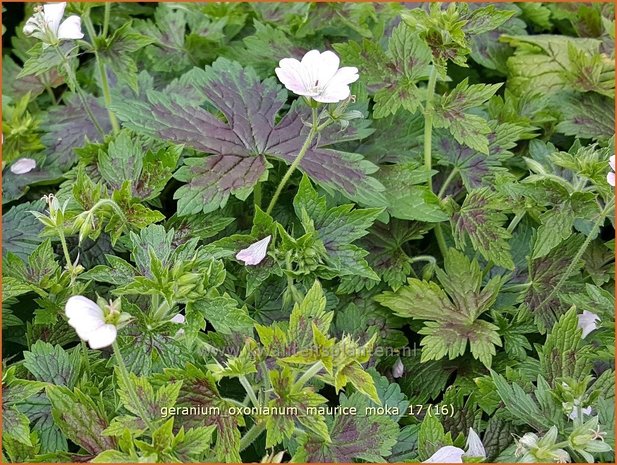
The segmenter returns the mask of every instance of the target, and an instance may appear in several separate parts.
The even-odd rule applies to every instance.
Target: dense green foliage
[[[297,3],[70,3],[66,13],[80,16],[84,38],[62,39],[62,29],[23,34],[34,4],[6,4],[3,56],[2,377],[3,460],[14,462],[248,462],[261,461],[340,462],[422,461],[458,449],[465,461],[614,461],[614,193],[609,162],[615,151],[615,28],[613,4],[501,3],[497,4]],[[333,51],[360,75],[347,99],[325,104],[290,93],[274,74],[281,58],[298,58],[313,49]],[[95,349],[77,336],[84,308],[67,305],[70,296],[87,296],[116,341]]]

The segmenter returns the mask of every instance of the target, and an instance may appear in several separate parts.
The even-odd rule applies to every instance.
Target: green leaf
[[[384,194],[388,202],[388,212],[395,218],[428,222],[439,222],[448,220],[448,216],[444,211],[437,196],[424,185],[428,177],[426,170],[414,163],[401,164],[381,166],[379,171],[376,175],[377,179],[384,185],[386,189]]]
[[[508,207],[502,197],[497,193],[487,188],[480,188],[469,192],[459,210],[453,214],[451,221],[453,226],[454,236],[457,246],[464,247],[468,236],[473,247],[479,251],[487,260],[491,260],[496,264],[510,270],[514,269],[514,263],[510,251],[510,246],[508,241],[512,235],[503,226],[508,217],[501,211]]]
[[[286,367],[281,371],[271,371],[269,374],[272,387],[276,395],[267,405],[274,409],[297,409],[297,413],[289,415],[279,414],[268,415],[266,422],[266,448],[272,447],[292,437],[297,424],[307,429],[325,441],[329,442],[330,438],[324,416],[318,412],[318,407],[327,403],[326,398],[314,392],[311,387],[297,385],[291,369]]]
[[[60,345],[52,345],[43,341],[37,341],[29,350],[24,352],[24,365],[37,380],[54,384],[59,386],[74,387],[79,375],[80,363],[80,355],[79,351],[75,350],[70,354],[63,349]]]
[[[214,377],[208,372],[190,364],[184,369],[167,369],[163,374],[156,377],[161,383],[167,383],[181,381],[182,385],[176,402],[167,407],[177,407],[175,419],[177,425],[181,425],[187,428],[200,427],[214,425],[216,429],[216,444],[214,449],[217,459],[223,462],[240,462],[239,448],[240,438],[240,433],[238,429],[239,422],[243,421],[241,416],[228,415],[227,410],[231,405],[226,402],[219,393]],[[199,412],[208,412],[208,414],[203,414]]]
[[[582,340],[582,331],[578,326],[578,319],[576,307],[572,307],[568,312],[561,316],[548,335],[544,344],[541,349],[540,364],[541,371],[549,383],[554,386],[559,378],[570,377],[577,379],[581,379],[590,372],[593,364],[591,347]]]
[[[114,72],[116,76],[125,79],[131,88],[137,93],[138,87],[137,66],[131,55],[146,46],[155,42],[154,38],[145,36],[133,30],[131,22],[127,22],[114,31],[112,36],[103,40],[100,37],[97,44],[99,55],[104,62],[109,65]]]
[[[460,252],[451,248],[445,258],[445,271],[438,269],[436,273],[443,289],[435,283],[410,278],[407,284],[394,292],[387,291],[375,297],[378,302],[391,309],[399,316],[423,320],[429,320],[419,332],[427,337],[422,338],[422,361],[442,359],[447,353],[450,359],[463,355],[469,340],[472,355],[488,367],[496,352],[494,347],[502,345],[497,331],[498,327],[486,321],[477,318],[494,304],[503,282],[500,277],[492,278],[482,289],[482,273],[476,260],[471,261]]]
[[[336,270],[339,276],[352,275],[360,275],[372,279],[378,278],[370,268],[364,258],[368,253],[351,243],[361,238],[368,233],[368,229],[383,210],[378,208],[354,209],[354,204],[348,204],[327,208],[325,198],[318,195],[308,178],[304,175],[293,203],[296,214],[301,219],[307,214],[327,252],[325,260],[330,267]],[[305,225],[305,231],[309,231]]]
[[[391,114],[396,114],[401,107],[411,113],[415,113],[418,108],[421,94],[417,86],[418,82],[428,76],[431,59],[431,52],[425,42],[417,35],[413,29],[404,24],[400,24],[392,32],[385,52],[373,41],[366,39],[360,44],[354,42],[350,42],[334,45],[335,50],[340,53],[345,63],[358,66],[360,70],[360,79],[373,87],[378,89],[374,96],[375,104],[373,110],[373,118],[384,118]]]
[[[2,216],[2,228],[3,232],[2,239],[2,255],[12,252],[24,260],[35,250],[37,246],[43,242],[39,234],[43,229],[43,225],[30,212],[31,210],[42,212],[44,203],[40,201],[35,203],[22,203],[11,208]]]
[[[108,449],[115,449],[116,444],[114,439],[103,435],[103,431],[107,428],[108,422],[101,410],[92,399],[78,389],[71,390],[62,386],[49,386],[45,389],[52,406],[52,414],[55,422],[69,439],[85,449],[89,454],[94,455]]]
[[[427,414],[421,424],[418,433],[418,454],[420,459],[426,460],[440,448],[446,445],[451,445],[451,438],[449,441],[446,436],[443,425],[439,421],[436,416]]]
[[[501,375],[492,371],[491,374],[498,393],[506,408],[516,419],[516,424],[526,424],[532,427],[537,431],[547,431],[553,424],[552,419],[546,418],[538,405],[531,395],[527,394],[518,384],[509,384],[507,380]]]
[[[442,96],[435,107],[434,124],[435,128],[447,128],[459,143],[464,144],[477,151],[489,155],[488,139],[487,135],[492,131],[487,121],[482,117],[468,113],[466,111],[480,106],[490,99],[497,91],[501,85],[497,84],[490,85],[478,84],[469,85],[467,77],[452,90]]]
[[[231,334],[235,332],[247,333],[251,331],[253,327],[253,322],[248,313],[246,306],[240,308],[237,301],[225,293],[222,297],[209,297],[188,303],[186,309],[187,319],[190,319],[192,313],[197,313],[211,323],[216,331],[225,334]]]

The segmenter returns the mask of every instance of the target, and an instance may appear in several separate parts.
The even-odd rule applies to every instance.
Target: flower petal
[[[185,323],[185,317],[183,314],[179,313],[173,317],[170,321],[176,323],[181,324]]]
[[[256,265],[260,263],[265,257],[267,253],[267,248],[271,239],[270,235],[263,239],[251,245],[247,248],[240,251],[236,254],[236,259],[243,261],[245,265]]]
[[[614,155],[610,157],[609,161],[609,165],[610,165],[612,170],[615,171],[615,155]]]
[[[299,95],[307,95],[308,88],[309,76],[305,75],[304,69],[300,62],[293,58],[287,58],[280,60],[279,67],[274,70],[278,78],[287,89]]]
[[[20,158],[11,165],[10,170],[13,174],[25,174],[31,171],[36,168],[36,160],[29,158]]]
[[[326,51],[320,54],[319,61],[317,65],[316,82],[321,86],[325,85],[336,75],[339,70],[340,60],[338,56],[334,53],[330,51]]]
[[[586,310],[582,312],[584,313],[578,315],[578,326],[582,331],[582,337],[583,339],[590,333],[598,327],[596,322],[600,320],[599,316]]]
[[[66,6],[66,2],[62,2],[60,3],[48,3],[43,5],[44,19],[47,25],[52,32],[57,35],[59,26],[65,10]]]
[[[84,37],[84,35],[81,30],[81,17],[74,15],[72,15],[62,22],[58,30],[58,38],[62,40],[71,40],[80,39]]]
[[[465,456],[470,457],[478,458],[479,457],[486,458],[486,452],[483,444],[480,438],[473,428],[469,428],[469,432],[466,444],[466,449]]]
[[[29,18],[24,26],[23,31],[26,36],[29,36],[40,30],[39,15],[35,15]]]
[[[92,333],[87,341],[92,349],[100,349],[111,345],[116,340],[117,334],[117,329],[114,325],[110,324],[105,324]]]
[[[103,311],[95,302],[83,296],[78,295],[69,298],[65,306],[65,314],[70,319],[78,319],[85,316],[89,318],[99,319],[102,321],[104,316]]]
[[[348,85],[328,85],[323,91],[322,93],[312,98],[317,101],[323,103],[336,103],[346,99],[350,96],[351,91]]]
[[[462,458],[464,451],[458,447],[450,446],[444,446],[437,450],[430,458],[422,463],[463,463]]]
[[[607,175],[607,181],[610,186],[615,187],[615,173],[613,172],[609,172]]]

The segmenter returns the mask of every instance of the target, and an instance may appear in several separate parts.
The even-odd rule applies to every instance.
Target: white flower
[[[395,378],[399,378],[403,376],[405,369],[405,368],[400,357],[398,357],[392,368],[391,372],[393,377]]]
[[[590,416],[592,413],[592,407],[588,406],[589,407],[582,408],[582,411],[583,415]],[[575,407],[569,415],[569,419],[573,420],[579,417],[576,409]]]
[[[11,165],[10,170],[13,174],[25,174],[31,171],[36,168],[36,160],[29,158],[20,158]]]
[[[171,318],[170,322],[171,322],[182,325],[184,324],[186,319],[184,315],[180,313],[179,313],[172,318]],[[184,334],[184,329],[180,328],[175,334],[176,338],[177,337],[181,335]]]
[[[611,186],[615,187],[615,155],[614,155],[610,157],[610,159],[609,163],[612,170],[612,171],[607,174],[607,181]]]
[[[469,433],[466,444],[466,449],[465,456],[469,457],[478,458],[486,458],[486,452],[482,442],[480,438],[476,432],[471,428],[469,428]]]
[[[33,36],[47,43],[55,43],[59,40],[69,40],[80,39],[85,36],[81,31],[81,17],[73,15],[62,21],[66,5],[66,1],[60,3],[48,3],[43,6],[42,11],[38,9],[33,16],[28,19],[23,29],[24,34]]]
[[[600,318],[595,314],[586,310],[582,314],[578,315],[578,326],[582,331],[582,338],[584,338],[590,333],[597,328],[597,321],[600,321]]]
[[[115,325],[107,322],[105,318],[104,312],[99,305],[87,298],[79,295],[69,298],[65,307],[65,314],[69,318],[68,322],[76,331],[78,335],[82,340],[87,341],[92,349],[98,349],[109,346],[115,341],[117,334],[117,329]]]
[[[463,462],[462,458],[464,451],[458,447],[450,446],[444,446],[437,450],[430,458],[422,463],[461,463]]]
[[[305,54],[301,61],[294,58],[285,58],[279,61],[279,66],[275,71],[277,76],[287,89],[298,95],[309,97],[320,103],[334,103],[344,100],[350,96],[350,90],[349,85],[358,79],[358,69],[354,67],[343,67],[339,69],[340,60],[336,54],[330,51],[320,52],[316,50],[311,50]]]
[[[263,239],[251,245],[247,248],[240,251],[236,254],[236,259],[243,261],[245,265],[256,265],[260,263],[265,257],[267,252],[267,248],[271,239],[270,235]]]

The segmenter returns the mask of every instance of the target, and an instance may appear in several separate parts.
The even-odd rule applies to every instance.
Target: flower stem
[[[139,414],[152,433],[155,429],[143,407],[143,400],[139,398],[133,387],[133,384],[130,378],[128,370],[125,364],[118,345],[117,341],[114,341],[112,345],[115,357],[117,361],[119,372],[125,384],[131,401],[133,405],[138,411]]]
[[[84,17],[84,24],[93,43],[94,52],[100,79],[100,83],[103,94],[104,101],[112,127],[113,133],[119,132],[120,128],[117,118],[110,108],[111,104],[111,95],[107,76],[105,68],[105,65],[101,59],[94,42],[96,35],[89,12]],[[109,3],[105,3],[105,8],[106,26],[109,19],[108,17]],[[107,33],[104,29],[103,33],[103,37],[106,37]]]
[[[303,386],[312,378],[324,368],[324,365],[322,361],[318,361],[310,367],[296,382],[295,385],[301,387]]]
[[[105,2],[104,18],[102,34],[103,37],[107,37],[109,25],[110,18],[111,2]]]
[[[253,389],[248,380],[245,376],[240,376],[239,379],[240,382],[246,391],[251,401],[255,407],[259,407],[259,402]]]
[[[317,108],[312,107],[312,123],[310,131],[303,145],[298,154],[279,183],[266,211],[267,215],[271,213],[284,187],[301,162],[318,132],[323,126],[318,128],[318,115]]]
[[[266,426],[262,423],[258,424],[254,424],[241,439],[239,447],[240,451],[243,451],[252,444],[253,444],[255,440],[264,430]]]
[[[72,81],[75,92],[76,92],[84,110],[101,136],[104,137],[105,134],[93,113],[92,112],[89,105],[88,105],[86,97],[78,82],[77,78],[64,54],[60,51],[57,45],[53,47],[60,58],[70,81]]]
[[[445,194],[447,188],[455,178],[456,177],[458,173],[458,169],[454,168],[445,180],[439,191],[438,195],[437,195],[439,199],[442,199]]]
[[[434,64],[427,84],[426,103],[424,109],[424,117],[425,121],[424,134],[424,145],[423,149],[424,157],[424,164],[427,174],[427,184],[430,190],[432,191],[432,140],[433,118],[433,113],[434,109],[433,105],[437,76],[437,69]],[[445,256],[447,252],[447,247],[441,226],[440,224],[436,224],[434,230],[438,245],[442,255]]]
[[[589,234],[570,263],[566,271],[544,300],[536,307],[536,311],[540,309],[550,302],[553,296],[558,292],[574,270],[582,256],[591,242],[595,237],[606,218],[606,216],[615,205],[615,197],[612,197],[605,207],[600,213],[599,217],[593,226]]]

